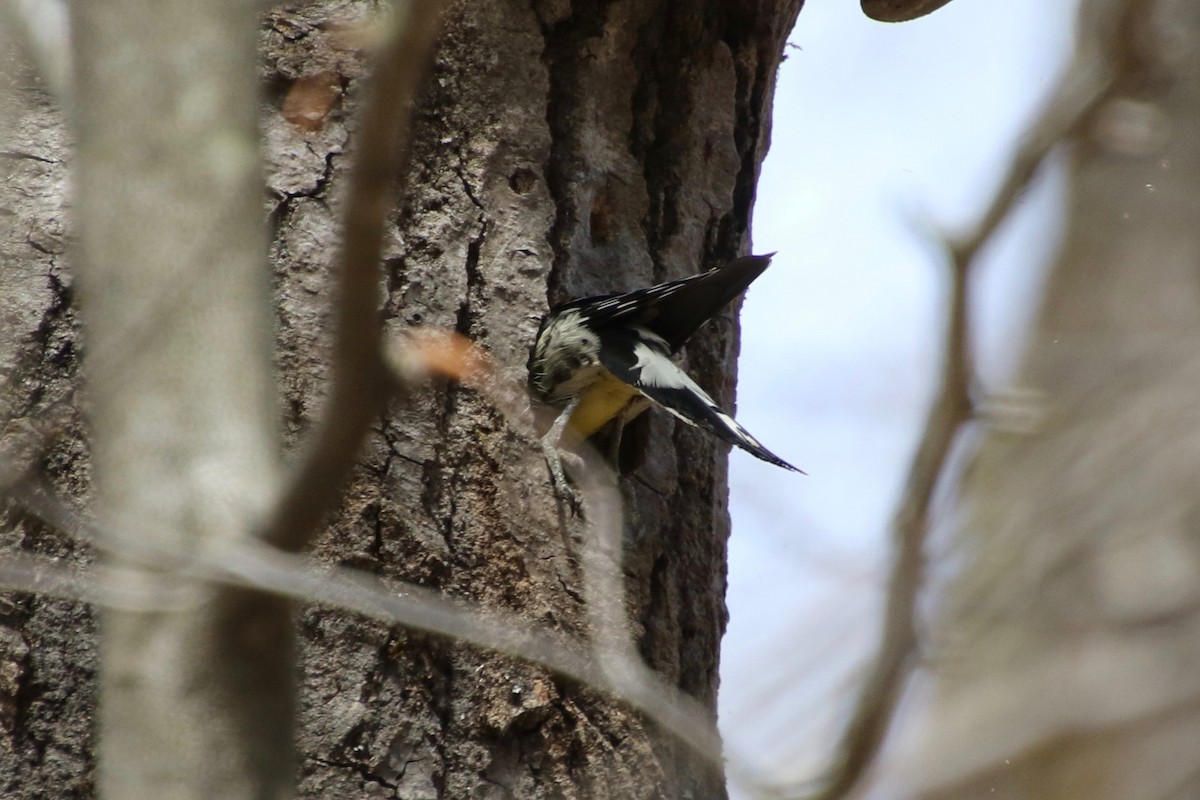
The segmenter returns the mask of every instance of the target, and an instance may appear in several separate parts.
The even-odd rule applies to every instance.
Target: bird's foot
[[[541,442],[543,453],[550,472],[551,480],[556,496],[562,501],[566,502],[573,516],[579,515],[582,509],[582,499],[576,490],[568,481],[564,465],[576,472],[582,469],[584,465],[582,458],[575,454],[561,449],[547,435]]]

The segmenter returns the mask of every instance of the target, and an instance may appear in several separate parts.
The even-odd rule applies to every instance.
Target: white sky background
[[[731,619],[722,655],[721,725],[731,748],[797,778],[809,777],[825,764],[877,636],[878,612],[888,565],[887,527],[937,378],[946,267],[915,227],[921,223],[951,230],[974,222],[1001,176],[1010,153],[1068,59],[1076,0],[957,0],[921,20],[892,26],[866,19],[855,0],[807,0],[793,34],[776,93],[772,147],[762,173],[754,216],[754,252],[779,251],[771,268],[753,285],[743,308],[738,419],[774,452],[810,473],[799,477],[736,451],[731,456],[733,529],[728,600]],[[1020,351],[1022,330],[1036,310],[1039,275],[1056,242],[1060,183],[1051,176],[1030,193],[983,261],[976,307],[982,377],[989,388],[1001,388]]]

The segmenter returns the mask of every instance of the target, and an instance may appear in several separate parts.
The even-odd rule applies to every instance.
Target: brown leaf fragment
[[[333,106],[341,94],[341,85],[336,73],[324,72],[298,79],[292,84],[283,101],[282,114],[288,122],[304,131],[315,131],[322,128]]]

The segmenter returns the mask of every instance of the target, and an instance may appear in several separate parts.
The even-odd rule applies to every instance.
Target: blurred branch
[[[972,408],[970,397],[971,368],[967,311],[970,260],[955,259],[953,264],[942,380],[909,472],[901,502],[892,524],[895,557],[888,583],[880,648],[838,748],[837,762],[813,797],[825,800],[843,797],[855,786],[877,754],[889,726],[917,639],[915,605],[924,576],[924,543],[930,523],[930,507],[935,490],[961,426],[970,419]]]
[[[278,486],[278,447],[271,349],[271,293],[264,260],[254,12],[247,0],[142,4],[134,0],[71,4],[74,91],[70,263],[77,282],[80,337],[87,342],[81,366],[87,385],[90,428],[88,484],[98,519],[118,521],[127,535],[166,550],[202,549],[210,539],[245,535]],[[154,595],[185,584],[199,594],[195,602],[165,608],[152,602],[102,607],[96,704],[96,786],[104,797],[215,796],[281,796],[294,791],[292,712],[294,692],[290,610],[276,598],[201,586],[147,569],[116,554],[107,564],[129,587]],[[116,353],[128,334],[156,315],[163,323],[120,356],[123,368],[109,371],[92,354]],[[162,314],[164,294],[180,300],[177,314]],[[68,475],[83,462],[72,453]],[[178,277],[190,277],[183,292]]]
[[[1023,138],[1007,170],[1003,181],[981,219],[969,234],[945,242],[957,272],[965,272],[985,243],[990,239],[1032,181],[1038,169],[1056,146],[1073,135],[1079,126],[1106,97],[1111,88],[1114,74],[1110,59],[1099,48],[1083,46],[1040,114]]]
[[[97,567],[77,568],[19,554],[0,556],[0,587],[63,597],[106,606],[138,609],[176,607],[201,599],[192,589],[196,580],[252,589],[304,602],[314,602],[514,656],[601,691],[631,705],[714,765],[728,760],[730,780],[751,787],[764,782],[750,773],[747,759],[725,755],[710,711],[650,670],[641,659],[628,626],[621,569],[622,504],[612,473],[589,447],[588,468],[582,471],[580,487],[587,505],[589,529],[582,557],[585,589],[593,631],[590,653],[580,642],[468,602],[449,598],[421,586],[388,580],[358,570],[328,565],[317,567],[307,556],[285,552],[257,541],[233,538],[187,554],[97,527],[61,503],[49,488],[36,484],[24,469],[15,469],[6,490],[36,517],[66,534],[120,556],[121,563],[154,569],[171,578],[136,590],[126,587],[120,571]],[[384,362],[399,383],[414,385],[433,375],[458,380],[483,392],[514,425],[529,415],[517,398],[528,398],[520,387],[507,385],[483,352],[456,333],[416,328],[403,337],[384,344]],[[37,450],[42,432],[21,427],[6,438],[13,453]]]
[[[593,660],[589,666],[597,674],[587,682],[610,692],[647,714],[652,720],[690,746],[701,757],[717,768],[725,767],[728,781],[749,791],[759,791],[767,782],[752,769],[750,760],[720,739],[713,713],[671,684],[647,666],[634,638],[625,601],[626,589],[623,571],[623,521],[622,502],[614,471],[590,444],[579,448],[584,464],[575,477],[582,498],[587,529],[582,539],[581,562],[584,594],[591,627]],[[550,663],[538,657],[539,663],[553,668]]]
[[[409,583],[389,582],[363,571],[333,566],[313,569],[310,561],[302,555],[284,553],[261,545],[230,540],[192,565],[204,571],[205,577],[276,593],[300,601],[315,602],[349,611],[385,622],[450,637],[458,641],[514,656],[610,694],[636,708],[705,758],[721,763],[721,746],[710,716],[701,705],[648,670],[637,655],[618,645],[616,652],[607,650],[602,639],[590,655],[579,643],[563,635],[541,630],[519,619]]]
[[[412,108],[436,40],[443,3],[439,0],[412,0],[395,4],[392,34],[379,57],[364,108],[346,206],[336,317],[332,394],[308,451],[296,466],[262,534],[264,539],[286,550],[297,551],[310,541],[325,512],[333,505],[372,422],[395,391],[401,389],[385,366],[382,348],[382,323],[379,307],[380,259],[387,216],[396,201],[395,185],[409,158]]]
[[[719,768],[723,762],[722,746],[713,716],[700,704],[670,685],[645,664],[633,636],[625,602],[626,590],[622,565],[623,511],[615,473],[593,447],[586,445],[580,449],[584,463],[577,476],[577,486],[583,499],[587,529],[582,539],[583,550],[580,556],[584,594],[591,627],[593,662],[600,682],[592,685],[606,686],[618,696],[644,711],[660,725],[686,742],[703,758]],[[740,759],[730,759],[730,778],[735,781],[743,780]]]
[[[6,552],[0,559],[0,586],[7,590],[25,592],[94,604],[106,607],[140,611],[178,609],[201,601],[200,595],[191,586],[167,585],[153,588],[132,586],[129,581],[120,580],[120,569],[101,565],[83,567],[40,556],[19,552]]]
[[[1023,138],[995,195],[973,230],[959,238],[941,237],[940,246],[950,259],[951,286],[941,382],[909,472],[901,502],[892,524],[895,558],[889,580],[879,652],[838,747],[835,764],[811,798],[829,800],[846,796],[857,784],[878,753],[888,729],[917,643],[916,602],[924,577],[924,543],[931,524],[931,501],[959,432],[972,416],[971,385],[973,371],[968,312],[972,267],[980,251],[1014,207],[1051,151],[1077,128],[1102,101],[1112,86],[1113,72],[1107,46],[1095,41],[1085,41],[1039,116]],[[1093,26],[1097,32],[1107,26]]]
[[[587,529],[582,538],[581,563],[584,595],[592,631],[593,647],[599,667],[607,674],[615,675],[635,664],[645,669],[630,631],[624,599],[626,591],[621,569],[623,522],[622,504],[615,473],[590,445],[579,448],[584,462],[577,478],[577,486],[583,499]]]
[[[15,32],[20,44],[26,48],[45,84],[65,109],[69,107],[71,56],[69,44],[70,37],[66,6],[59,0],[0,0],[0,22],[7,31]]]
[[[413,584],[389,580],[355,569],[329,565],[315,566],[309,556],[284,552],[254,540],[230,538],[186,555],[150,541],[98,528],[67,508],[48,491],[35,491],[26,483],[13,494],[26,509],[52,527],[121,557],[122,561],[160,570],[181,586],[194,585],[192,579],[248,588],[303,602],[311,602],[360,614],[390,624],[424,631],[516,657],[609,694],[631,705],[705,758],[721,764],[722,748],[710,714],[703,706],[647,669],[634,649],[618,644],[614,651],[606,650],[606,637],[598,637],[592,652],[567,636],[543,630],[517,618]],[[50,594],[94,603],[159,607],[164,603],[188,602],[188,593],[151,590],[133,593],[104,581],[110,574],[120,579],[119,573],[71,568],[23,555],[6,554],[0,557],[0,587]],[[606,527],[620,535],[620,504],[615,490],[589,485],[589,498],[599,498],[590,505]],[[602,515],[600,506],[615,501],[616,515]]]

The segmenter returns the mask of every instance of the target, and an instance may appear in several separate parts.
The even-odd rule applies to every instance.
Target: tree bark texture
[[[6,84],[0,95],[0,326],[0,415],[0,464],[6,487],[19,485],[23,476],[43,476],[50,489],[76,511],[87,503],[90,479],[86,436],[76,402],[79,354],[74,278],[66,262],[66,222],[64,208],[69,152],[64,115],[44,92],[31,66],[11,57],[0,75]],[[96,622],[90,608],[80,603],[41,596],[5,593],[0,600],[0,796],[19,798],[44,796],[87,797],[92,796],[93,726],[97,656]],[[33,551],[70,565],[91,559],[86,549],[70,536],[41,523],[5,492],[0,521],[0,541],[5,552]],[[1,34],[6,53],[11,54],[14,41]]]
[[[1033,391],[1032,426],[989,432],[963,480],[953,544],[964,566],[937,589],[927,657],[913,716],[897,732],[891,779],[903,773],[901,796],[936,798],[1190,798],[1200,796],[1200,614],[1200,536],[1198,532],[1196,476],[1200,463],[1200,143],[1200,7],[1193,3],[1136,0],[1128,3],[1084,3],[1084,13],[1102,29],[1084,27],[1086,37],[1099,34],[1117,72],[1113,91],[1074,138],[1068,170],[1068,217],[1064,243],[1051,274],[1019,386]]]
[[[801,2],[504,2],[452,5],[428,90],[417,111],[413,163],[384,254],[384,313],[392,333],[416,324],[456,329],[487,349],[509,377],[522,382],[538,319],[550,303],[581,295],[624,290],[686,275],[746,251],[755,182],[768,143],[774,76]],[[299,753],[302,797],[721,797],[721,765],[703,763],[621,704],[518,661],[322,608],[301,608]],[[315,547],[318,557],[443,590],[585,638],[587,631],[577,556],[582,525],[559,514],[537,449],[482,394],[442,384],[397,405],[374,427],[339,508]],[[371,11],[363,3],[331,2],[271,10],[262,18],[264,129],[285,437],[300,443],[324,404],[333,265],[359,85],[365,69],[357,26]],[[69,160],[54,108],[19,72],[6,168],[1,302],[5,316],[6,442],[49,441],[30,463],[75,505],[87,502],[88,461],[74,394],[76,339],[71,275],[62,262],[64,162]],[[632,630],[647,663],[707,705],[715,702],[718,645],[724,627],[725,549],[728,530],[725,446],[652,412],[630,430],[624,461],[626,576]],[[92,616],[79,604],[14,594],[0,610],[0,785],[6,797],[86,796],[91,792],[94,637]],[[686,352],[688,370],[721,402],[732,405],[737,333],[732,310],[697,336]],[[10,505],[5,516],[5,546],[76,557],[79,547]],[[333,105],[302,101],[311,88]]]
[[[631,3],[461,4],[452,8],[427,97],[419,110],[412,173],[387,258],[386,314],[394,330],[415,324],[454,328],[486,347],[516,380],[522,380],[540,314],[551,300],[634,287],[692,272],[744,249],[755,180],[768,139],[769,100],[781,49],[797,8]],[[720,768],[699,763],[621,707],[515,662],[314,610],[303,619],[313,643],[306,662],[305,789],[315,795],[351,791],[372,780],[406,797],[721,796]],[[422,396],[381,423],[339,516],[317,548],[323,557],[399,576],[516,612],[529,620],[586,636],[575,547],[551,496],[538,450],[514,434],[486,399],[448,386]],[[724,624],[725,459],[709,440],[655,415],[637,437],[647,457],[627,484],[627,572],[633,625],[648,663],[707,704],[715,699],[717,647]],[[298,187],[277,184],[284,348],[285,380],[312,380],[313,326],[289,324],[312,314],[311,283],[327,274],[329,198],[336,197],[341,140],[333,140]],[[731,400],[730,364],[737,348],[733,325],[719,322],[689,349],[690,364],[725,401]],[[299,385],[288,396],[301,427],[317,395]],[[286,44],[267,65],[284,84],[295,79]],[[269,127],[287,146],[310,148],[294,127]]]

